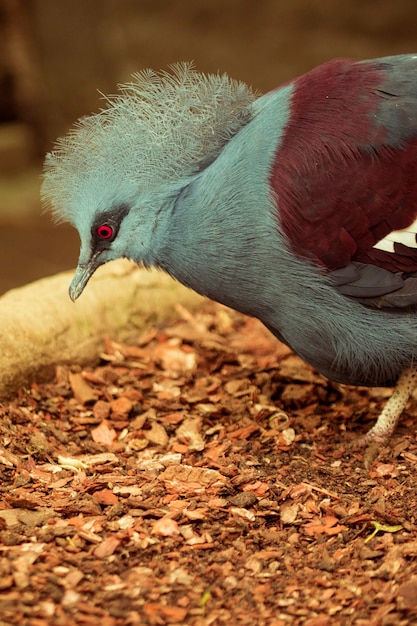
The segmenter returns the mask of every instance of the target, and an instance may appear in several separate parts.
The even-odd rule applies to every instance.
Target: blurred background
[[[417,52],[417,0],[245,0],[87,0],[0,0],[0,293],[31,281],[75,266],[78,254],[78,236],[70,226],[54,226],[49,216],[41,213],[39,191],[43,157],[58,136],[64,134],[77,117],[97,110],[101,107],[100,93],[114,93],[118,83],[129,80],[130,74],[147,67],[159,69],[177,61],[193,60],[198,69],[205,72],[225,72],[252,85],[256,89],[266,91],[332,57],[347,56],[360,59],[406,52]]]

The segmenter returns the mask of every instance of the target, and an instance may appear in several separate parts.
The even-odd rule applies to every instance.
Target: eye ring
[[[97,235],[100,239],[107,240],[111,239],[113,237],[114,233],[112,226],[106,223],[104,223],[97,227],[96,232]]]

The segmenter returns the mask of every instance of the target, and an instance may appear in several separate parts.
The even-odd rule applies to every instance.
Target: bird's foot
[[[400,376],[396,386],[392,395],[389,399],[373,427],[363,436],[355,440],[354,447],[366,447],[364,455],[364,461],[365,467],[369,467],[375,460],[381,448],[385,447],[394,432],[401,414],[416,384],[417,372],[417,368],[410,368],[405,370]]]
[[[387,432],[383,434],[374,433],[374,427],[364,435],[359,438],[357,437],[351,442],[350,447],[354,449],[364,448],[363,461],[364,459],[364,465],[366,469],[370,467],[376,459],[383,448],[385,448],[391,436],[392,432]]]

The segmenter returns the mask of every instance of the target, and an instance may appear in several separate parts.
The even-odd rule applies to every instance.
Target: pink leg
[[[363,445],[374,443],[382,443],[387,441],[393,433],[395,429],[401,414],[404,409],[411,394],[417,383],[417,368],[408,368],[400,375],[392,395],[387,402],[376,423],[368,432],[365,436],[360,438],[359,443]]]

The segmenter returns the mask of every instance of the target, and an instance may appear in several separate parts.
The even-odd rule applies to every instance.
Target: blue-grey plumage
[[[42,193],[58,218],[70,220],[80,232],[81,244],[79,264],[70,288],[71,299],[78,298],[97,266],[123,256],[147,267],[156,266],[198,292],[263,321],[272,332],[326,376],[347,384],[390,385],[399,380],[397,391],[367,438],[384,438],[391,433],[414,384],[417,337],[416,315],[417,227],[417,56],[407,55],[359,63],[343,60],[331,62],[259,98],[246,86],[223,76],[203,76],[188,66],[177,66],[172,74],[144,72],[99,114],[82,119],[76,129],[60,142],[47,159]]]

